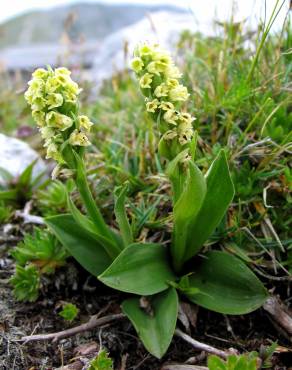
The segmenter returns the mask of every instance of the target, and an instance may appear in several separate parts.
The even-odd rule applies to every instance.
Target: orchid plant
[[[95,201],[88,184],[84,159],[85,147],[90,145],[87,135],[92,125],[88,117],[79,114],[78,95],[81,91],[76,83],[72,81],[69,70],[62,68],[35,71],[25,96],[32,109],[32,113],[39,127],[47,149],[47,158],[53,158],[58,163],[53,174],[55,178],[61,171],[71,175],[74,180],[87,212],[81,213],[68,194],[68,206],[71,213],[48,217],[45,222],[62,244],[81,265],[107,286],[134,295],[123,302],[122,310],[132,322],[147,350],[160,359],[169,347],[175,330],[178,313],[179,299],[183,297],[198,305],[220,313],[237,315],[248,313],[260,307],[267,298],[266,290],[260,281],[242,260],[225,251],[211,250],[199,255],[204,244],[222,220],[233,197],[234,191],[225,152],[220,151],[205,176],[195,163],[197,134],[193,128],[194,117],[183,109],[183,103],[190,97],[187,88],[180,82],[181,74],[168,53],[157,45],[143,44],[136,47],[131,65],[138,79],[142,93],[145,97],[146,109],[156,126],[160,136],[158,151],[161,158],[165,158],[165,172],[172,186],[173,218],[172,240],[169,245],[135,242],[130,221],[127,216],[125,205],[127,197],[127,183],[115,190],[115,214],[119,230],[114,230],[107,225]]]

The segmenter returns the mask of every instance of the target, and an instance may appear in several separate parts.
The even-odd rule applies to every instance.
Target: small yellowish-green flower
[[[84,115],[80,115],[79,117],[78,115],[78,119],[80,128],[84,129],[85,131],[89,132],[93,124],[89,119],[88,117]]]
[[[167,77],[167,78],[172,79],[180,79],[182,76],[182,74],[178,68],[178,67],[172,64],[169,64],[165,72]]]
[[[167,64],[165,62],[159,61],[152,61],[154,62],[150,62],[147,67],[148,72],[156,75],[160,75],[160,73],[165,72],[167,68]]]
[[[186,153],[184,157],[181,159],[180,158],[180,162],[183,166],[187,166],[189,161],[193,159],[192,158],[190,154],[188,153]]]
[[[163,136],[164,139],[170,141],[176,138],[177,137],[177,133],[176,130],[170,130],[166,132]]]
[[[179,117],[179,115],[175,110],[171,109],[169,109],[164,113],[163,117],[166,122],[171,124],[173,125],[177,125],[177,121]]]
[[[36,95],[37,96],[42,96],[42,95],[44,92],[45,86],[45,82],[43,79],[37,78],[33,78],[32,80],[28,82],[29,87],[28,91],[32,94]]]
[[[24,97],[28,104],[31,105],[33,102],[33,98],[34,96],[30,89],[29,89],[24,93]]]
[[[38,96],[34,98],[33,98],[31,106],[32,110],[36,110],[39,111],[43,110],[46,106],[46,100],[43,98]]]
[[[172,110],[174,110],[174,106],[171,102],[163,101],[162,101],[159,106],[159,108],[165,111]]]
[[[151,55],[153,51],[152,47],[148,46],[150,45],[144,44],[142,45],[138,48],[138,53],[141,57]]]
[[[45,113],[43,111],[39,111],[36,110],[32,111],[32,116],[35,121],[37,124],[37,125],[41,127],[44,126],[45,122]]]
[[[181,113],[180,116],[180,120],[188,124],[191,124],[195,119],[196,118],[190,115],[192,114],[186,113]]]
[[[46,79],[48,76],[49,72],[43,68],[40,68],[36,70],[32,73],[33,78],[40,79]]]
[[[29,87],[25,93],[24,96],[28,103],[28,104],[32,105],[35,99],[38,98],[42,98],[44,93],[45,84],[43,80],[39,79],[36,79],[29,82]]]
[[[77,100],[77,95],[69,91],[64,91],[63,96],[65,101],[68,103],[76,104]]]
[[[193,127],[191,122],[183,122],[185,121],[181,122],[177,128],[178,132],[178,139],[181,145],[184,145],[188,143],[192,140],[194,134]]]
[[[75,129],[71,134],[69,138],[69,143],[74,146],[87,146],[91,145],[91,144],[85,133],[82,132]]]
[[[71,75],[71,71],[64,67],[58,67],[60,68],[56,68],[55,71],[55,75],[60,76],[58,75],[69,76]]]
[[[144,64],[141,58],[140,57],[136,57],[132,59],[131,63],[131,67],[136,73],[140,72],[143,68]]]
[[[167,85],[171,88],[177,87],[179,85],[179,81],[177,79],[173,78],[168,78],[166,81]]]
[[[67,86],[66,87],[70,93],[75,95],[79,95],[82,90],[83,89],[79,88],[78,84],[75,82],[71,80],[71,77],[70,80]]]
[[[45,84],[45,91],[47,94],[51,94],[56,92],[56,90],[60,88],[60,84],[59,84],[57,79],[56,79],[55,75],[50,75],[46,81]]]
[[[152,58],[154,61],[158,61],[163,63],[163,64],[167,66],[168,65],[173,62],[172,61],[170,55],[166,51],[159,49],[154,49],[152,52]]]
[[[154,91],[155,96],[159,98],[162,97],[166,97],[168,95],[169,89],[167,85],[168,84],[163,83],[162,84],[157,86]]]
[[[146,73],[141,77],[140,82],[140,87],[145,89],[146,88],[151,88],[151,86],[153,75],[148,73]]]
[[[48,95],[47,100],[48,109],[51,109],[62,106],[64,100],[62,94],[58,93],[53,93]]]
[[[40,127],[40,132],[43,139],[47,141],[48,140],[52,138],[53,136],[54,138],[55,133],[54,129],[53,129],[49,127],[42,127],[41,129]]]
[[[155,113],[158,108],[159,104],[159,100],[157,99],[153,99],[153,100],[146,103],[146,108],[147,112],[154,113]]]
[[[169,97],[171,101],[185,101],[188,99],[189,95],[189,94],[186,87],[182,85],[179,85],[169,90]]]
[[[63,114],[59,113],[55,111],[50,111],[46,116],[46,122],[49,127],[52,127],[60,130],[63,131],[67,129],[73,125],[73,119]]]
[[[48,145],[47,149],[47,153],[46,158],[49,159],[51,158],[57,161],[58,162],[62,161],[62,157],[59,150],[58,146],[54,143],[52,142]]]

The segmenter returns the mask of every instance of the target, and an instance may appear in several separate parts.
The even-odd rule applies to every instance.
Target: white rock
[[[35,151],[26,143],[20,140],[0,134],[0,167],[8,171],[13,177],[17,177],[24,171],[26,167],[30,164],[36,159],[38,160],[34,167],[33,174],[33,178],[34,178],[46,170],[45,164],[36,151]],[[0,173],[0,184],[4,184],[5,182],[1,177]]]

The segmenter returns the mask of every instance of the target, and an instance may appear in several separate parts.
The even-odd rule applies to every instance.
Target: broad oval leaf
[[[234,187],[231,178],[226,157],[224,150],[222,149],[212,164],[206,176],[207,190],[203,203],[196,217],[192,221],[188,227],[187,249],[185,256],[185,261],[197,254],[205,241],[209,238],[222,219],[234,195]]]
[[[47,225],[63,245],[69,252],[81,265],[83,267],[92,274],[97,276],[105,270],[109,266],[112,261],[102,246],[95,238],[95,236],[78,224],[71,215],[67,214],[55,216],[46,218],[45,221]]]
[[[161,245],[150,243],[135,243],[125,248],[109,267],[109,268],[100,275],[99,278],[103,283],[115,289],[125,292],[144,295],[151,295],[167,289],[168,287],[167,281],[176,279],[171,269],[168,257],[167,249]]]
[[[154,356],[160,359],[166,352],[171,342],[175,330],[178,312],[178,297],[175,288],[170,288],[163,292],[149,298],[150,308],[149,313],[142,309],[141,307],[139,298],[132,298],[123,302],[122,307],[123,311],[131,321],[144,345],[147,350]]]
[[[198,288],[200,292],[195,294],[186,294],[191,301],[210,310],[226,314],[236,315],[241,314],[245,314],[253,311],[260,307],[264,303],[268,296],[265,288],[261,282],[251,270],[241,260],[234,256],[225,252],[217,251],[213,251],[206,254],[202,260],[200,265],[196,267],[194,274],[189,277],[190,287]]]

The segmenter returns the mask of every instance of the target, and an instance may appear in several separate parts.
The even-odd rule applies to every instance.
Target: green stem
[[[79,164],[76,177],[75,182],[88,213],[93,222],[94,226],[96,227],[97,233],[109,240],[109,243],[105,246],[108,251],[109,255],[114,258],[119,254],[121,250],[117,243],[114,239],[110,229],[105,222],[103,217],[94,199],[89,186],[86,175],[84,164],[83,163],[80,169],[80,162]]]

